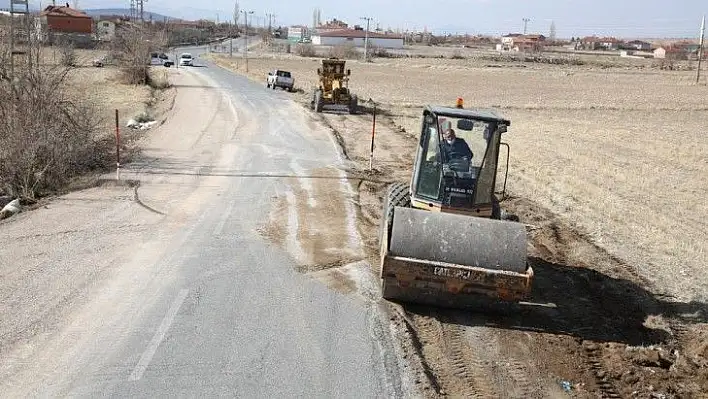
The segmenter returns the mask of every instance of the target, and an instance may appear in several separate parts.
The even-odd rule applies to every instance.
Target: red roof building
[[[317,27],[316,31],[321,33],[324,32],[341,30],[349,28],[348,24],[335,18],[335,19]]]
[[[65,6],[47,6],[40,14],[40,16],[48,28],[50,32],[71,33],[89,34],[93,33],[93,21],[91,17],[78,10]]]

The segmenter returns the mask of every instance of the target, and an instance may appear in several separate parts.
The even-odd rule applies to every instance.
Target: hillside
[[[99,9],[87,9],[81,10],[91,17],[102,15],[123,15],[130,16],[130,9],[126,8],[103,8]],[[154,12],[144,11],[144,17],[147,21],[151,19],[156,21],[173,20],[177,18],[167,16]]]

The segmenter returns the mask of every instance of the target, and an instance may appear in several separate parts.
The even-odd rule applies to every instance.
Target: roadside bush
[[[356,47],[352,44],[342,44],[344,45],[339,45],[331,47],[328,54],[329,57],[334,57],[342,59],[358,59],[360,56],[360,54]]]
[[[169,80],[165,71],[152,69],[148,71],[147,78],[147,83],[152,89],[161,90],[171,87]]]
[[[456,50],[451,54],[450,59],[458,60],[462,60],[466,59],[459,50]]]
[[[82,173],[109,165],[110,153],[96,137],[101,122],[93,106],[79,102],[69,96],[65,89],[69,67],[55,67],[16,71],[17,82],[13,83],[7,80],[0,81],[0,95],[7,100],[0,103],[0,118],[4,123],[0,124],[0,189],[13,197],[33,198],[59,190],[72,178]]]
[[[371,56],[377,58],[393,58],[393,56],[386,48],[380,47],[373,47],[370,51]]]
[[[298,44],[295,49],[295,54],[302,57],[316,57],[317,55],[316,51],[313,45],[309,44]]]
[[[65,42],[60,45],[60,62],[62,66],[69,67],[75,67],[77,63],[77,58],[76,53],[72,44],[67,42]]]

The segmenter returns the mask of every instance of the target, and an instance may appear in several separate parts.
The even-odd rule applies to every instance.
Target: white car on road
[[[193,66],[193,60],[194,60],[193,56],[189,53],[183,53],[180,55],[179,64],[181,66]]]

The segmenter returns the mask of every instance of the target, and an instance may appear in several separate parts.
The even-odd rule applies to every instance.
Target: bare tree
[[[150,53],[159,51],[167,45],[167,39],[164,31],[151,31],[149,27],[133,25],[126,28],[117,33],[113,43],[113,55],[125,76],[126,83],[133,84],[145,84],[149,83],[149,77]]]
[[[555,42],[556,40],[556,26],[554,21],[551,21],[551,23],[549,31],[549,39],[551,42]]]

